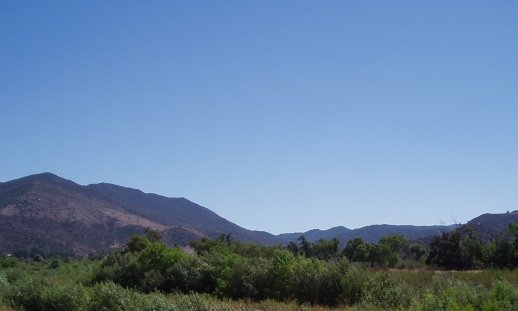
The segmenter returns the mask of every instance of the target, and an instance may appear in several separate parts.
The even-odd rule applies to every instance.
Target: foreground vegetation
[[[126,288],[112,281],[96,282],[92,281],[107,262],[85,260],[65,262],[61,261],[57,267],[51,260],[38,262],[20,263],[0,269],[0,294],[4,304],[0,310],[84,310],[227,310],[336,310],[340,309],[363,310],[401,309],[406,310],[518,310],[518,287],[515,282],[518,278],[518,271],[448,272],[418,271],[399,270],[393,271],[378,271],[353,263],[349,263],[341,279],[342,287],[341,302],[333,306],[322,306],[286,299],[279,301],[270,299],[257,301],[249,299],[236,299],[220,298],[204,293],[184,293],[176,292],[168,294],[157,292],[145,293],[135,288]],[[79,280],[91,280],[84,284]]]
[[[353,310],[399,309],[416,310],[518,310],[518,287],[513,283],[518,277],[518,272],[512,271],[453,272],[412,271],[404,270],[379,272],[356,264],[350,264],[343,277],[343,296],[348,302],[326,307],[297,302],[292,300],[286,301],[237,299],[218,298],[213,295],[193,293],[143,293],[135,289],[128,289],[112,281],[84,284],[76,282],[88,275],[92,265],[101,266],[101,262],[84,261],[61,262],[59,267],[51,269],[52,261],[46,261],[35,263],[18,263],[15,267],[3,268],[0,273],[0,294],[4,304],[0,310],[97,310],[272,310],[335,310],[347,308]]]
[[[232,241],[229,235],[216,240],[204,240],[191,243],[190,252],[163,244],[156,232],[148,232],[147,236],[134,236],[123,250],[111,253],[103,259],[91,260],[35,259],[22,262],[12,257],[0,258],[0,311],[25,310],[29,311],[64,310],[155,310],[344,310],[518,310],[518,272],[492,264],[492,269],[464,271],[451,271],[439,270],[430,264],[435,260],[444,260],[444,256],[461,256],[454,263],[460,262],[467,267],[489,265],[487,251],[474,261],[468,254],[479,254],[479,250],[491,250],[491,244],[474,244],[472,235],[453,232],[431,241],[429,254],[423,245],[410,244],[400,236],[387,236],[374,245],[359,239],[351,240],[343,250],[338,249],[338,240],[308,242],[303,237],[286,248],[278,246],[263,246]],[[512,251],[507,259],[509,264],[514,264]],[[505,242],[511,252],[514,246],[513,242]],[[450,250],[442,255],[440,249]],[[460,253],[454,253],[457,246]]]

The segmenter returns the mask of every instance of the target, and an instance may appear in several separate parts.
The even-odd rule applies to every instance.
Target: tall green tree
[[[416,243],[414,243],[409,246],[409,251],[411,258],[418,261],[422,259],[426,254],[426,249],[422,244]]]
[[[456,230],[450,233],[444,233],[440,236],[434,237],[429,245],[429,254],[426,260],[426,265],[433,265],[448,269],[462,269],[464,264],[460,261],[461,257],[461,253],[460,244],[462,238],[460,232]]]
[[[342,254],[352,261],[359,262],[368,262],[370,258],[370,255],[372,247],[371,244],[367,243],[363,238],[359,237],[349,240],[346,246],[342,252]]]
[[[339,242],[337,238],[334,238],[330,240],[325,240],[321,239],[311,245],[311,252],[313,256],[318,258],[319,259],[328,260],[337,256],[338,252],[338,250]]]

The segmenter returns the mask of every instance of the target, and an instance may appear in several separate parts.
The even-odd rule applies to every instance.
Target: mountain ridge
[[[371,243],[376,243],[383,237],[390,234],[399,234],[404,236],[413,240],[417,240],[441,234],[444,232],[448,232],[454,229],[456,225],[450,225],[444,226],[438,225],[426,226],[404,225],[375,224],[353,229],[352,229],[341,226],[334,227],[326,230],[314,229],[305,232],[285,233],[278,235],[281,238],[288,242],[296,240],[303,235],[308,241],[313,242],[321,239],[328,240],[326,239],[337,238],[340,242],[343,247],[347,241],[357,237],[360,237]]]
[[[84,186],[50,173],[41,173],[20,178],[0,184],[0,252],[27,252],[34,248],[43,253],[56,253],[85,255],[94,252],[103,252],[122,246],[131,235],[141,233],[148,227],[160,231],[168,244],[186,244],[192,240],[206,237],[215,238],[220,235],[231,233],[234,238],[245,241],[266,244],[278,244],[282,242],[273,235],[266,232],[247,230],[227,220],[206,208],[183,198],[171,198],[149,193],[145,193],[139,190],[105,183]]]
[[[382,237],[389,234],[400,234],[411,240],[425,239],[455,229],[454,225],[446,226],[380,225],[371,225],[354,229],[338,226],[326,230],[314,229],[305,232],[287,233],[276,235],[263,231],[245,229],[210,210],[183,197],[167,197],[152,193],[146,193],[141,190],[103,182],[84,186],[51,173],[45,172],[0,183],[0,252],[25,254],[36,251],[44,254],[85,255],[105,252],[123,246],[131,235],[143,233],[146,228],[160,231],[166,243],[184,245],[194,239],[209,238],[230,234],[233,239],[271,245],[279,244],[284,245],[298,239],[302,234],[310,242],[319,240],[337,238],[343,248],[349,239],[361,237],[374,244]],[[496,236],[503,236],[510,220],[518,222],[518,211],[505,214],[483,214],[468,222],[484,239],[490,239]]]

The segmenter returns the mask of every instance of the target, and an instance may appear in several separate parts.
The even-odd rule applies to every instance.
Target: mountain
[[[378,242],[380,238],[389,234],[400,234],[411,240],[421,240],[453,230],[455,226],[372,225],[356,229],[349,229],[341,226],[325,230],[316,229],[301,233],[287,233],[276,236],[266,232],[247,230],[227,220],[206,208],[183,198],[172,198],[107,183],[92,184],[84,186],[50,173],[44,173],[0,183],[0,253],[12,253],[23,255],[38,253],[45,255],[85,255],[101,253],[123,246],[131,235],[143,233],[146,228],[158,230],[167,244],[185,245],[192,240],[205,237],[213,238],[230,233],[233,239],[264,244],[286,244],[297,239],[303,234],[309,241],[338,238],[342,247],[352,238],[361,237],[370,242]],[[486,241],[505,235],[509,223],[513,221],[518,223],[518,211],[501,214],[484,214],[466,223]]]
[[[474,230],[481,239],[485,241],[490,241],[499,238],[503,238],[507,237],[507,230],[511,222],[518,223],[518,211],[509,212],[498,214],[488,214],[490,213],[483,214],[467,222],[466,225]]]
[[[449,232],[461,226],[459,225],[432,226],[393,225],[371,225],[356,229],[350,229],[343,227],[336,227],[326,230],[320,230],[316,229],[305,232],[293,233],[286,233],[277,235],[286,242],[297,240],[302,234],[308,241],[313,242],[322,239],[338,238],[342,247],[346,245],[348,241],[356,237],[360,237],[371,243],[376,243],[384,236],[391,234],[399,234],[405,237],[409,240],[426,240],[434,236],[440,235],[444,232]],[[509,238],[508,229],[510,222],[518,223],[518,211],[514,211],[497,214],[492,214],[486,213],[472,219],[462,226],[471,228],[485,242],[500,238]]]
[[[448,232],[454,229],[454,226],[423,226],[401,225],[392,225],[382,224],[380,225],[371,225],[356,229],[350,229],[343,227],[336,227],[326,230],[312,230],[301,233],[289,233],[281,234],[278,236],[287,242],[297,240],[302,234],[308,241],[313,242],[322,239],[326,240],[335,237],[339,240],[342,247],[346,245],[348,241],[356,237],[360,237],[371,243],[376,243],[383,237],[390,234],[399,234],[410,240],[418,240],[442,234],[442,232]]]
[[[160,231],[165,241],[170,244],[186,244],[191,240],[205,237],[214,238],[222,234],[231,233],[232,238],[245,241],[267,244],[279,244],[282,240],[266,232],[247,230],[221,217],[208,209],[183,198],[170,198],[133,189],[105,183],[83,186],[50,173],[44,173],[29,176],[0,184],[0,252],[25,254],[36,251],[43,254],[84,255],[106,251],[123,245],[131,235],[145,232],[145,228],[151,228]]]

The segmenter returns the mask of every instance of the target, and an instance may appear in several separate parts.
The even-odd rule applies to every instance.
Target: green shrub
[[[0,289],[4,288],[9,285],[8,277],[7,276],[5,272],[0,272]]]
[[[48,311],[80,311],[84,310],[88,302],[88,297],[83,287],[78,285],[66,287],[50,286],[45,287],[42,291],[43,310]]]
[[[106,282],[97,284],[91,288],[91,294],[90,301],[88,305],[87,311],[129,311],[138,310],[134,300],[134,293],[130,290],[121,287],[112,282]]]
[[[324,266],[319,276],[317,284],[314,285],[319,288],[317,304],[335,306],[341,302],[341,296],[344,290],[342,280],[343,275],[345,274],[349,267],[350,263],[345,257],[343,259],[324,262]]]
[[[50,269],[54,269],[59,268],[60,264],[60,261],[58,259],[54,259],[49,266]]]
[[[480,304],[480,310],[484,311],[503,310],[518,310],[518,289],[514,286],[507,282],[501,281],[496,281],[491,288],[490,291],[486,291],[479,295],[480,299],[479,306]]]
[[[477,291],[481,291],[480,287],[475,286],[471,286],[466,283],[454,279],[451,275],[440,275],[433,278],[431,286],[431,290],[427,293],[421,306],[421,310],[432,311],[438,310],[465,311],[475,310],[475,306],[477,305]]]
[[[117,283],[125,287],[133,287],[138,288],[140,287],[144,277],[144,272],[138,261],[138,254],[131,252],[124,253],[116,252],[108,255],[105,260],[101,263],[100,267],[94,272],[93,282],[112,281]]]
[[[349,268],[342,279],[342,299],[346,304],[350,306],[361,303],[364,300],[371,283],[371,273],[357,264],[352,264]]]
[[[154,294],[148,295],[139,293],[129,289],[124,288],[112,282],[98,283],[90,289],[90,299],[86,311],[168,311],[173,311],[178,310],[176,307],[166,300],[164,296],[159,294]]]
[[[3,298],[6,302],[14,306],[20,307],[27,311],[68,311],[83,310],[87,302],[87,296],[82,286],[77,285],[68,287],[59,287],[43,279],[37,279],[27,278],[8,285]]]
[[[324,268],[321,261],[311,258],[307,258],[298,256],[293,268],[293,272],[287,284],[290,286],[287,297],[291,299],[295,299],[300,303],[308,302],[309,303],[319,303],[320,290],[319,286],[321,274]]]
[[[4,292],[3,297],[4,301],[13,306],[20,307],[27,311],[37,311],[44,310],[43,293],[43,289],[49,284],[43,280],[29,279],[25,279],[13,284],[9,285]]]
[[[136,295],[135,300],[136,298],[136,306],[138,306],[138,310],[143,311],[180,311],[178,308],[166,300],[164,296],[160,294],[152,294],[150,295]]]
[[[409,287],[407,284],[403,283],[392,277],[386,272],[377,273],[369,284],[367,299],[368,302],[376,306],[386,309],[393,308],[391,309],[408,308],[411,302],[412,295]]]
[[[8,256],[10,257],[5,256],[7,257],[0,258],[0,268],[13,268],[17,266],[18,266],[19,263],[17,259],[14,257]]]

